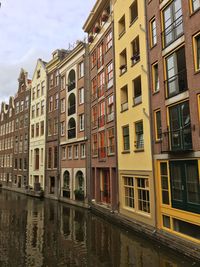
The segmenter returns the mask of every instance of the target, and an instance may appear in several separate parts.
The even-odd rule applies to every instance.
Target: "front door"
[[[103,188],[102,193],[102,202],[106,203],[110,203],[110,176],[109,169],[106,169],[102,171],[102,190]]]
[[[198,167],[198,162],[199,161],[195,160],[188,161],[171,161],[170,164],[170,175],[171,185],[172,203],[172,207],[192,212],[199,213],[200,215],[200,183]]]

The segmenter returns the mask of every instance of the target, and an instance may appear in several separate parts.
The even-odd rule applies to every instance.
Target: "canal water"
[[[200,266],[199,264],[180,256],[169,250],[161,248],[156,244],[154,244],[137,235],[133,234],[107,222],[103,219],[92,214],[90,211],[77,208],[53,201],[47,200],[43,201],[8,191],[0,190],[0,267],[63,267],[87,266],[93,267],[179,267]]]

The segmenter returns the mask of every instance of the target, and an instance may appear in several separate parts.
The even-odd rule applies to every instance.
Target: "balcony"
[[[73,105],[69,107],[68,110],[68,116],[73,115],[75,112],[76,107],[77,106]]]
[[[104,84],[102,85],[98,88],[98,98],[102,97],[103,95],[104,97],[105,91],[105,85]]]
[[[140,95],[133,98],[133,105],[137,105],[141,103],[142,103],[142,96]]]
[[[107,115],[107,122],[110,122],[114,120],[114,112],[113,112]]]
[[[121,65],[120,68],[120,75],[123,75],[127,70],[127,65],[125,64],[123,65]]]
[[[188,89],[187,80],[187,73],[185,68],[184,70],[180,71],[180,72],[164,81],[166,90],[166,98],[169,98],[174,96],[187,90]]]
[[[98,149],[98,155],[99,159],[105,159],[106,157],[106,147],[102,147]]]
[[[121,104],[121,112],[125,112],[124,111],[128,110],[128,102],[124,102],[126,103]]]
[[[183,17],[181,16],[178,18],[162,32],[163,48],[163,49],[170,45],[172,43],[176,40],[182,35],[184,34],[183,27]]]
[[[192,150],[192,140],[191,125],[189,124],[183,128],[177,129],[179,130],[167,131],[162,133],[161,144],[161,151],[162,153],[178,152],[187,152]]]
[[[140,54],[136,54],[131,57],[132,65],[135,65],[140,59]]]
[[[104,126],[105,124],[105,115],[103,115],[99,117],[98,120],[98,126],[99,128]]]

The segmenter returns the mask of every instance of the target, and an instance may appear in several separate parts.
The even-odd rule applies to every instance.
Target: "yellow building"
[[[116,68],[116,96],[117,118],[118,154],[119,182],[119,201],[120,203],[119,210],[121,214],[132,219],[154,226],[155,222],[154,185],[152,171],[152,160],[150,128],[149,97],[147,66],[146,30],[145,27],[145,1],[129,0],[117,0],[114,5],[115,52]]]

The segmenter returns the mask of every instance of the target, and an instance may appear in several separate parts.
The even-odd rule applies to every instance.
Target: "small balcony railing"
[[[133,98],[133,105],[137,105],[141,103],[142,103],[142,95],[140,95]]]
[[[105,115],[103,115],[99,117],[98,120],[98,127],[103,127],[105,124]]]
[[[135,65],[140,59],[140,54],[136,54],[131,57],[132,63],[132,65]]]
[[[128,110],[128,102],[125,102],[121,104],[121,110],[122,112]]]
[[[189,124],[184,127],[176,130],[163,132],[161,136],[161,151],[162,153],[171,152],[184,152],[191,151],[192,149],[192,136],[191,125]]]
[[[104,97],[105,91],[105,85],[101,85],[98,89],[98,98],[102,97],[103,95]]]
[[[163,48],[166,48],[168,46],[180,37],[184,33],[183,28],[183,19],[182,15],[178,18],[162,32]]]
[[[127,64],[123,64],[125,65],[121,65],[120,68],[120,75],[123,75],[127,70]]]
[[[74,105],[73,105],[69,107],[68,110],[68,116],[69,116],[75,113],[76,106]]]
[[[72,128],[74,129],[69,129],[68,132],[68,139],[71,139],[76,137],[76,128]]]
[[[165,81],[166,94],[166,98],[169,98],[187,90],[188,89],[187,80],[187,75],[186,68],[175,75],[171,77],[166,80]]]
[[[98,150],[98,155],[99,159],[105,159],[106,157],[106,147],[100,147]]]

